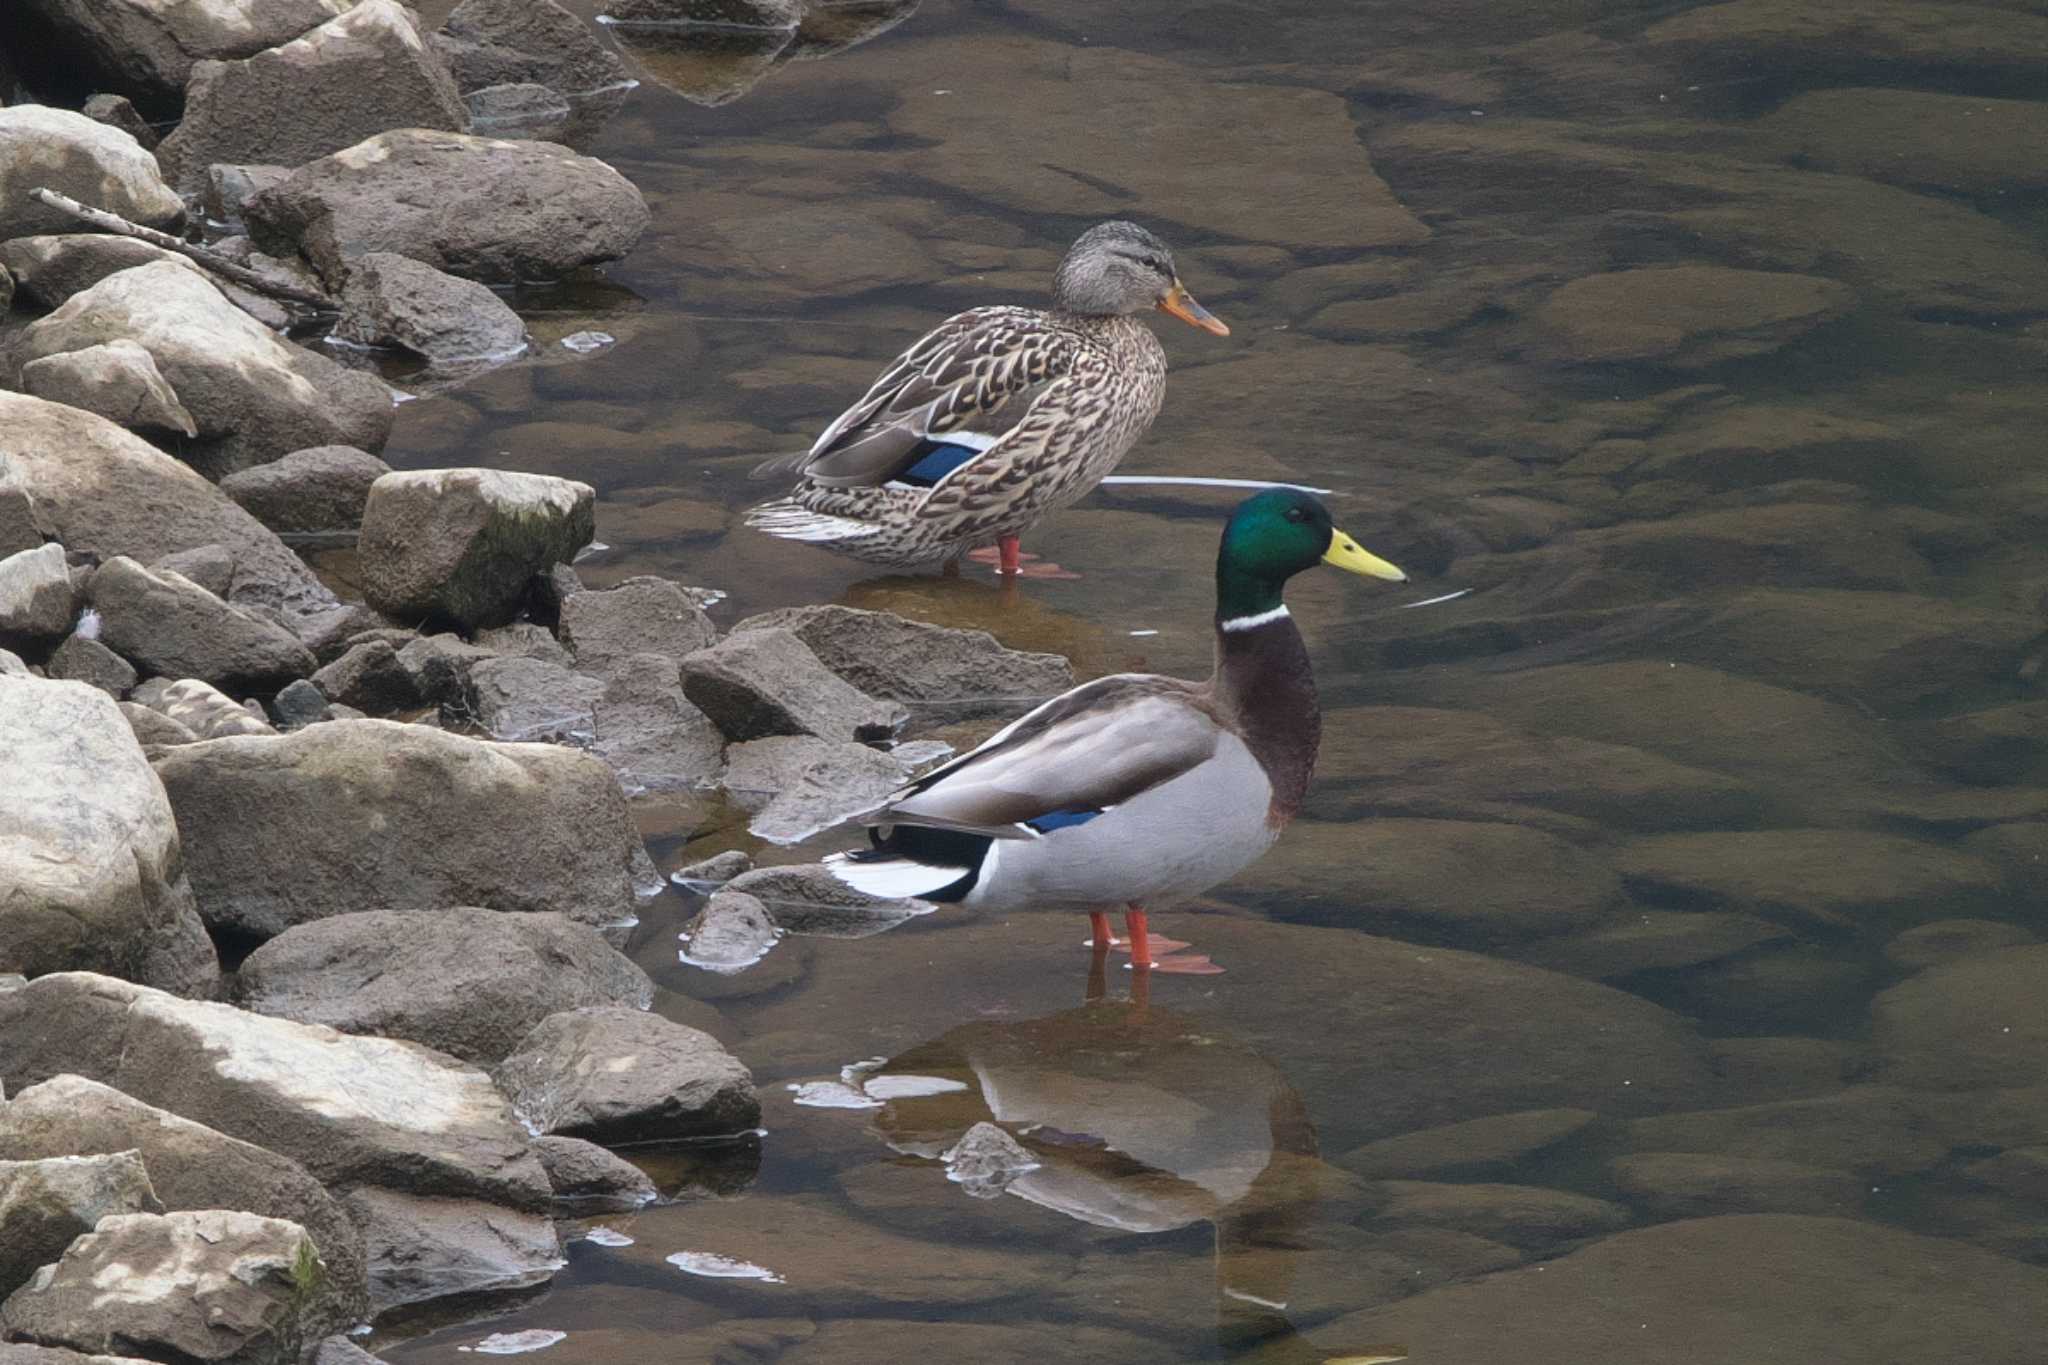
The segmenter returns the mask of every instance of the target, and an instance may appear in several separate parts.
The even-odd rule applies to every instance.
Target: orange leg
[[[1021,571],[1021,551],[1020,538],[1015,535],[1007,535],[999,538],[1000,574],[1009,577],[1014,577]]]
[[[1127,932],[1130,939],[1131,965],[1134,970],[1150,970],[1154,964],[1148,930],[1146,911],[1134,901],[1127,906],[1126,917]]]
[[[1152,937],[1148,932],[1146,912],[1141,905],[1131,902],[1126,911],[1127,932],[1130,940],[1131,968],[1140,972],[1158,971],[1171,974],[1208,975],[1221,973],[1224,969],[1216,965],[1205,955],[1170,956],[1189,945],[1181,941]],[[1155,958],[1155,951],[1161,955]]]
[[[1117,946],[1117,941],[1113,936],[1107,912],[1098,910],[1090,912],[1092,936],[1089,946],[1099,952]]]

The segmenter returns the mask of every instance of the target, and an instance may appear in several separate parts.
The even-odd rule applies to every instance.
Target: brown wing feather
[[[919,779],[861,818],[868,823],[904,823],[974,831],[1002,837],[1030,837],[1020,824],[1055,812],[1107,809],[1192,769],[1214,753],[1220,728],[1200,685],[1152,675],[1117,675],[1087,684],[1047,702],[975,750]]]

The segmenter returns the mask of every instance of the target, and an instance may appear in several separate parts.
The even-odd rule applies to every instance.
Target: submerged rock
[[[95,1231],[74,1242],[48,1276],[41,1276],[0,1304],[0,1324],[10,1335],[91,1352],[147,1352],[169,1359],[235,1365],[297,1365],[305,1331],[304,1310],[321,1289],[326,1270],[307,1231],[294,1223],[241,1212],[214,1210],[165,1214],[118,1214],[102,1219]]]
[[[158,756],[157,767],[182,829],[186,862],[208,921],[219,929],[267,939],[297,924],[369,908],[434,911],[462,904],[511,911],[557,911],[583,924],[604,925],[627,919],[636,905],[631,870],[640,839],[611,772],[595,758],[556,746],[492,744],[424,727],[377,720],[336,720],[279,737],[240,737],[178,747]]]
[[[370,1250],[369,1281],[372,1309],[380,1313],[397,1306],[454,1295],[515,1289],[545,1282],[563,1263],[554,1223],[544,1213],[500,1207],[482,1200],[426,1196],[387,1188],[364,1187],[350,1192],[344,1201],[351,1216],[362,1228]]]
[[[749,1071],[706,1033],[639,1010],[610,1006],[582,1008],[552,1015],[537,1026],[494,1071],[499,1083],[523,1118],[539,1131],[603,1142],[654,1141],[739,1134],[758,1125],[761,1112]]]
[[[0,1159],[0,1298],[29,1281],[40,1266],[57,1261],[74,1239],[91,1231],[102,1217],[119,1214],[163,1212],[139,1153],[132,1151],[94,1155],[65,1155],[26,1160]]]
[[[733,628],[735,633],[764,628],[782,628],[797,636],[829,669],[866,694],[880,699],[933,706],[955,717],[1018,710],[1073,687],[1075,680],[1072,665],[1063,655],[1007,650],[988,632],[936,626],[889,613],[829,605],[783,609],[748,618]]]
[[[195,423],[157,367],[150,353],[134,341],[122,339],[31,361],[20,370],[23,390],[35,396],[95,413],[130,429],[175,432],[194,439],[199,434]]]
[[[646,203],[628,180],[603,163],[550,143],[492,139],[416,129],[385,132],[297,169],[285,180],[254,195],[244,208],[256,244],[278,256],[302,250],[332,286],[345,280],[352,259],[373,251],[395,252],[468,279],[508,283],[555,279],[576,268],[622,257],[639,239],[650,221]]]
[[[227,597],[236,603],[303,611],[334,607],[335,599],[309,567],[274,535],[189,467],[103,418],[29,396],[0,392],[0,471],[11,470],[11,482],[33,496],[35,524],[70,550],[106,559],[122,554],[147,563],[173,552],[209,545],[225,546],[237,564],[237,580]],[[0,473],[0,508],[5,506],[7,478]]]
[[[740,891],[721,890],[713,894],[702,911],[686,926],[683,958],[692,966],[720,974],[737,974],[756,964],[773,949],[781,935],[765,906],[757,898]]]
[[[61,1075],[12,1094],[0,1110],[0,1160],[25,1161],[76,1153],[137,1153],[146,1167],[156,1196],[167,1210],[238,1210],[299,1223],[312,1236],[327,1270],[325,1285],[305,1314],[309,1332],[345,1330],[368,1315],[363,1237],[335,1199],[295,1160],[132,1098],[109,1086],[75,1075]]]
[[[430,40],[465,93],[511,84],[532,84],[548,88],[568,97],[623,84],[628,78],[624,64],[580,18],[550,0],[462,0]]]
[[[219,489],[273,531],[288,532],[350,531],[358,528],[371,485],[391,467],[373,454],[348,446],[319,446],[297,451],[271,462],[235,472],[221,480]]]
[[[111,274],[24,330],[17,346],[17,358],[26,362],[124,339],[142,345],[197,426],[199,441],[184,451],[189,462],[216,477],[310,446],[340,442],[370,449],[381,448],[393,421],[389,392],[381,382],[286,341],[229,301],[213,283],[185,264],[161,261]]]
[[[1429,1176],[1451,1171],[1467,1173],[1508,1170],[1522,1158],[1581,1131],[1598,1117],[1593,1111],[1567,1108],[1495,1115],[1381,1139],[1335,1159],[1341,1166],[1369,1179]]]
[[[570,100],[548,86],[526,83],[485,86],[468,94],[465,101],[470,111],[472,129],[481,134],[547,141],[560,141],[574,114]]]
[[[829,739],[886,738],[902,724],[906,714],[898,707],[868,697],[830,672],[793,632],[768,627],[737,634],[681,660],[684,692],[730,740],[744,740],[776,735],[810,734]]]
[[[1854,1216],[1868,1188],[1865,1182],[1850,1172],[1778,1161],[1684,1153],[1645,1153],[1616,1159],[1611,1168],[1615,1187],[1622,1196],[1659,1218],[1697,1217],[1723,1213],[1756,1212]]]
[[[207,168],[214,163],[262,163],[296,167],[393,127],[468,131],[467,111],[448,72],[424,43],[416,14],[394,0],[360,0],[332,19],[286,43],[237,61],[200,61],[193,69],[182,120],[157,153],[168,179],[183,193],[195,194],[204,187]]]
[[[448,620],[466,629],[503,624],[514,619],[534,576],[558,562],[566,562],[593,537],[595,491],[589,485],[548,476],[483,469],[443,469],[391,473],[373,483],[364,510],[359,552],[365,599],[375,608],[408,619]]]
[[[328,1185],[374,1184],[490,1200],[517,1208],[544,1209],[549,1195],[545,1178],[510,1110],[484,1073],[417,1043],[350,1035],[210,1003],[188,1001],[91,973],[67,973],[39,978],[20,990],[0,995],[0,1063],[10,1090],[67,1072],[112,1086],[135,1098],[291,1157]]]
[[[163,179],[155,159],[129,135],[69,110],[40,105],[21,104],[0,109],[0,240],[43,233],[78,231],[79,220],[28,197],[30,189],[45,188],[159,230],[175,226],[185,215],[184,203]]]
[[[1615,1231],[1631,1222],[1628,1211],[1614,1203],[1564,1191],[1522,1185],[1386,1180],[1368,1186],[1374,1223],[1391,1225],[1420,1224],[1476,1235],[1524,1248],[1540,1249],[1573,1239]]]
[[[2038,1062],[2048,1027],[2036,1005],[2048,980],[2048,945],[2031,944],[1973,955],[1928,969],[1878,995],[1872,1003],[1873,1042],[1885,1062],[1885,1078],[1930,1091],[2041,1084]]]
[[[597,1145],[577,1138],[547,1135],[534,1139],[533,1148],[549,1174],[556,1201],[574,1202],[585,1209],[633,1210],[654,1202],[660,1195],[652,1180],[635,1165]]]
[[[352,260],[341,298],[342,312],[332,334],[336,339],[368,346],[394,346],[436,363],[508,360],[526,348],[525,326],[516,313],[492,290],[471,280],[460,279],[404,256],[388,252],[370,252]]]
[[[1780,349],[1814,328],[1843,314],[1854,300],[1854,291],[1841,283],[1812,276],[1690,265],[1640,269],[1582,277],[1555,290],[1533,313],[1542,353],[1557,360],[1582,363],[1652,362],[1691,370]]]
[[[748,829],[758,837],[777,843],[796,843],[872,806],[902,785],[908,776],[902,764],[887,754],[860,744],[824,740],[808,735],[775,736],[734,744],[728,750],[724,786],[742,808],[755,812]]]
[[[32,976],[80,969],[109,972],[191,995],[211,994],[218,979],[218,960],[198,923],[172,808],[126,721],[108,696],[85,684],[0,675],[0,753],[7,754],[7,782],[0,798],[0,928],[0,971]]]
[[[102,617],[101,637],[107,645],[151,673],[177,678],[197,678],[229,689],[269,691],[313,672],[317,662],[295,635],[265,617],[232,605],[177,572],[154,572],[121,555],[105,561],[90,580],[93,605]]]
[[[341,915],[293,928],[266,943],[244,961],[238,975],[238,1001],[251,1010],[350,1032],[410,1039],[473,1062],[494,1063],[506,1055],[542,1020],[554,1013],[587,1005],[625,1005],[645,1010],[652,1002],[652,986],[643,972],[592,929],[551,913],[515,914],[468,907],[427,912],[375,911]]]
[[[1788,155],[1810,165],[1890,182],[1978,194],[2048,188],[2048,169],[2027,150],[2048,141],[2048,109],[2036,100],[2000,99],[1905,89],[1813,89],[1797,95],[1751,125]]]

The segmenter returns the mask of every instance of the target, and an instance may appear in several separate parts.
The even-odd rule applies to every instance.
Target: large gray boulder
[[[638,575],[607,590],[573,592],[560,602],[558,633],[581,671],[605,675],[622,660],[641,654],[663,654],[678,660],[712,644],[718,635],[715,625],[684,588],[668,579]]]
[[[362,345],[398,347],[433,363],[449,364],[508,360],[526,348],[525,326],[516,313],[491,289],[474,281],[461,279],[410,258],[390,252],[371,252],[354,260],[341,295],[342,312],[332,333],[337,339]]]
[[[143,345],[198,428],[199,440],[183,450],[186,459],[214,478],[310,446],[338,443],[380,449],[392,425],[390,391],[379,381],[284,340],[229,301],[212,282],[182,264],[162,261],[111,274],[25,329],[16,345],[16,361],[24,362],[124,339]]]
[[[487,1075],[451,1057],[411,1042],[355,1036],[208,1002],[190,1001],[87,972],[45,976],[0,996],[0,1064],[9,1092],[68,1072],[106,1085],[206,1126],[291,1157],[328,1186],[386,1185],[416,1193],[491,1200],[517,1208],[544,1209],[551,1194],[544,1171],[528,1149],[527,1137]]]
[[[196,678],[233,691],[273,691],[314,671],[317,661],[296,636],[270,619],[231,604],[175,571],[148,569],[123,555],[103,562],[91,579],[92,604],[102,617],[101,638],[111,648],[153,674],[175,678]]]
[[[229,475],[220,481],[220,490],[272,531],[311,533],[355,530],[359,526],[370,486],[391,467],[375,455],[346,445],[312,447]]]
[[[151,352],[132,340],[122,339],[32,360],[20,370],[23,390],[35,396],[95,413],[130,429],[175,433],[194,439],[198,436],[197,426],[157,367]]]
[[[297,1161],[130,1097],[106,1084],[65,1073],[15,1092],[0,1109],[0,1160],[23,1162],[66,1155],[136,1152],[147,1169],[156,1198],[169,1210],[231,1209],[287,1220],[305,1226],[317,1245],[328,1272],[322,1298],[308,1316],[312,1330],[344,1331],[368,1315],[363,1237],[341,1205]]]
[[[681,660],[684,693],[732,741],[776,735],[807,734],[838,740],[883,738],[893,734],[907,716],[901,708],[866,695],[829,671],[795,634],[775,627],[738,632]]]
[[[586,484],[549,476],[480,469],[397,471],[374,482],[365,506],[359,544],[360,573],[365,599],[374,608],[405,619],[451,622],[467,630],[505,624],[515,618],[535,575],[569,559],[593,537],[595,490]]]
[[[184,218],[184,203],[164,181],[154,158],[130,136],[73,111],[38,105],[18,105],[0,109],[0,240],[40,233],[76,231],[77,219],[28,197],[31,189],[46,188],[145,225],[167,229]]]
[[[56,1262],[74,1239],[91,1231],[101,1218],[111,1214],[162,1212],[163,1207],[151,1187],[149,1176],[137,1151],[91,1155],[66,1155],[27,1160],[0,1160],[0,1297],[26,1283],[42,1265]]]
[[[124,697],[138,680],[138,674],[132,665],[99,642],[95,636],[74,632],[52,651],[45,665],[49,678],[86,682],[118,699]]]
[[[322,698],[369,714],[385,715],[421,704],[413,674],[400,662],[391,641],[373,638],[351,648],[339,658],[320,668],[310,680]]]
[[[594,930],[551,913],[513,914],[470,907],[427,913],[376,911],[342,915],[295,927],[260,947],[243,962],[238,975],[238,1001],[255,1012],[330,1026],[344,1032],[410,1039],[473,1062],[498,1062],[549,1014],[586,1005],[614,1004],[643,1009],[652,1004],[653,988],[645,973]]]
[[[112,698],[87,684],[0,675],[0,753],[7,755],[0,802],[0,973],[39,974],[77,970],[107,972],[190,994],[210,994],[218,980],[218,961],[197,917],[170,802]]]
[[[425,727],[375,720],[337,720],[278,737],[236,737],[183,746],[160,753],[157,767],[183,832],[186,861],[209,924],[264,940],[298,924],[354,911],[381,909],[434,911],[458,904],[513,911],[554,911],[591,926],[619,922],[634,913],[632,866],[641,841],[611,771],[591,756],[555,746],[503,744],[470,739]]]
[[[576,268],[618,258],[632,250],[650,221],[640,192],[614,169],[556,144],[480,138],[454,133],[399,128],[298,168],[282,182],[255,194],[243,208],[256,244],[276,256],[302,252],[333,286],[345,281],[351,260],[372,251],[394,251],[464,278],[506,283],[557,278]]]
[[[0,243],[0,260],[14,275],[23,297],[49,310],[119,271],[166,261],[183,261],[188,268],[199,269],[174,252],[136,239],[110,235],[69,231],[15,238]]]
[[[50,54],[92,74],[95,87],[128,95],[153,112],[174,112],[198,59],[245,57],[290,40],[346,10],[355,0],[266,0],[260,5],[240,0],[190,0],[171,6],[148,0],[25,0],[23,8],[46,25],[54,51]]]
[[[479,1200],[421,1195],[388,1188],[365,1187],[350,1191],[345,1200],[350,1215],[362,1229],[371,1252],[369,1283],[373,1310],[380,1314],[394,1307],[453,1295],[517,1289],[545,1282],[563,1263],[555,1227],[547,1213],[499,1206]]]
[[[941,708],[954,715],[1018,710],[1073,687],[1075,680],[1071,664],[1063,655],[1008,650],[986,631],[941,627],[885,612],[830,605],[813,605],[771,611],[740,621],[733,633],[778,627],[795,635],[832,671],[871,697]]]
[[[194,195],[206,187],[208,166],[219,163],[259,163],[296,167],[395,126],[468,131],[468,112],[447,70],[422,39],[416,14],[394,0],[361,0],[343,14],[281,45],[235,61],[201,61],[193,70],[182,121],[157,152],[167,178],[181,192]]]
[[[274,535],[188,466],[103,418],[33,397],[0,391],[0,520],[10,484],[33,497],[33,519],[44,537],[61,541],[70,550],[107,558],[125,554],[147,564],[171,553],[208,545],[223,545],[234,557],[237,577],[226,597],[234,603],[306,611],[334,607],[335,598],[305,563]]]
[[[430,42],[447,64],[459,88],[466,93],[507,84],[535,84],[572,97],[619,85],[629,79],[624,62],[599,40],[586,22],[550,0],[461,0]]]
[[[522,1118],[540,1132],[611,1143],[732,1135],[751,1129],[759,1123],[760,1109],[750,1072],[710,1035],[651,1013],[614,1006],[598,1006],[554,1014],[537,1026],[494,1072]]]
[[[92,1352],[135,1354],[205,1365],[295,1365],[306,1335],[304,1313],[319,1293],[326,1271],[310,1234],[297,1224],[237,1211],[213,1210],[164,1214],[116,1214],[102,1219],[95,1231],[76,1240],[56,1264],[0,1304],[0,1330],[37,1343]]]
[[[76,613],[76,595],[62,544],[51,542],[0,559],[0,641],[13,642],[60,639],[69,632]]]
[[[480,726],[493,738],[510,742],[546,742],[588,745],[596,738],[596,706],[607,688],[603,680],[576,673],[555,662],[527,656],[499,655],[481,661],[467,671],[461,694],[462,718]]]

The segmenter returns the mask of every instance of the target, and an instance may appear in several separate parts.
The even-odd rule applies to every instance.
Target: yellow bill
[[[1157,308],[1190,324],[1219,336],[1228,336],[1230,331],[1229,327],[1199,304],[1177,279],[1171,289],[1157,303]]]
[[[1347,534],[1338,530],[1333,532],[1331,544],[1323,557],[1324,562],[1357,574],[1394,582],[1407,582],[1407,575],[1398,567],[1366,550]]]

